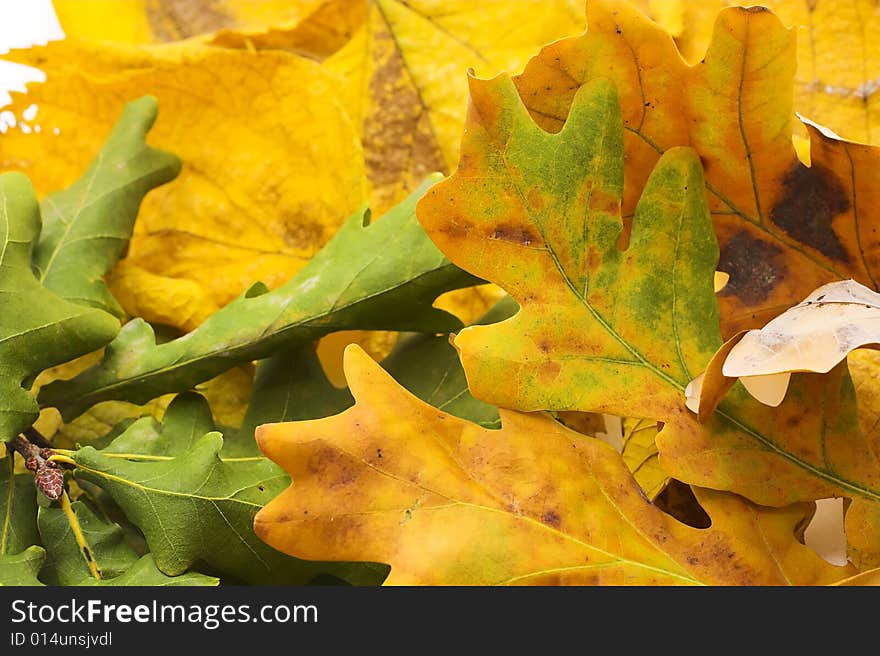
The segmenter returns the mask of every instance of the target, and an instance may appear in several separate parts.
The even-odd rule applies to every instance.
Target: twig
[[[50,460],[54,453],[51,448],[37,446],[23,434],[16,437],[8,443],[9,447],[20,454],[24,460],[26,469],[33,472],[36,487],[49,499],[54,501],[60,498],[64,490],[63,472],[54,461]],[[33,431],[43,443],[47,443],[40,433]]]

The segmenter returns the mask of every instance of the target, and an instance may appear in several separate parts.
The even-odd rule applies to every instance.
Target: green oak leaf
[[[38,524],[42,544],[47,551],[46,560],[40,572],[40,580],[49,585],[79,585],[93,578],[79,544],[76,540],[70,523],[64,511],[58,507],[40,507],[38,514]],[[98,517],[89,506],[80,501],[71,503],[71,508],[75,515],[91,556],[104,579],[112,579],[123,573],[139,559],[139,555],[126,542],[122,527]]]
[[[46,553],[46,557],[39,574],[40,581],[48,585],[77,586],[153,586],[186,585],[209,586],[219,584],[219,579],[195,572],[185,572],[177,576],[169,576],[159,570],[151,553],[140,556],[126,541],[123,529],[118,525],[97,516],[89,506],[78,500],[71,505],[91,556],[101,574],[101,579],[93,578],[65,513],[58,507],[40,507],[38,518],[40,532]]]
[[[250,401],[241,426],[225,439],[223,454],[227,456],[262,455],[253,437],[257,426],[268,423],[325,417],[340,412],[353,405],[354,400],[348,389],[334,387],[325,375],[315,350],[316,344],[311,343],[280,351],[272,356],[258,362]]]
[[[440,176],[431,176],[415,193],[368,226],[369,211],[365,209],[354,214],[323,249],[293,278],[271,293],[259,282],[187,335],[158,345],[152,327],[139,318],[127,323],[106,350],[102,361],[70,380],[53,382],[40,390],[40,404],[58,408],[67,422],[102,400],[119,399],[141,404],[163,394],[188,390],[239,363],[268,357],[279,349],[311,342],[326,334],[347,329],[447,332],[462,326],[455,317],[430,305],[440,293],[482,282],[451,264],[427,238],[415,217],[415,203]]]
[[[465,375],[456,351],[446,336],[414,334],[400,340],[392,351],[381,363],[382,367],[392,375],[398,383],[422,400],[445,412],[488,428],[500,428],[500,419],[496,407],[473,397],[470,393]],[[505,296],[473,325],[488,325],[513,316],[519,308],[511,296]]]
[[[215,586],[219,584],[219,579],[196,572],[185,572],[176,576],[170,576],[162,572],[158,567],[152,554],[148,553],[141,557],[124,572],[115,578],[98,580],[93,578],[84,580],[78,585],[83,586],[107,586],[130,587],[140,586],[149,587],[187,586]]]
[[[119,321],[107,312],[67,301],[43,286],[35,277],[31,266],[33,245],[41,229],[40,211],[33,186],[25,175],[13,172],[0,175],[0,440],[9,440],[32,424],[38,415],[37,403],[24,385],[30,386],[35,376],[45,369],[68,361],[104,346],[113,339],[119,329]]]
[[[37,511],[36,490],[33,476],[29,474],[14,474],[14,457],[12,453],[7,453],[6,457],[0,460],[0,556],[15,554],[33,545],[41,544],[37,525]]]
[[[39,586],[44,585],[36,576],[45,558],[46,552],[42,547],[34,545],[17,554],[0,555],[0,585],[9,586]]]
[[[124,252],[132,233],[141,202],[150,190],[175,178],[180,170],[181,162],[174,154],[150,147],[145,142],[145,136],[155,121],[159,103],[153,96],[145,96],[127,104],[104,145],[83,176],[67,189],[48,194],[42,201],[43,231],[33,253],[33,266],[42,285],[66,299],[99,308],[122,318],[123,311],[103,281],[103,276],[110,271]]]
[[[226,437],[223,454],[228,456],[261,455],[253,436],[256,427],[265,423],[297,421],[327,417],[353,406],[354,400],[348,388],[336,388],[328,380],[315,352],[315,344],[310,344],[280,352],[258,363],[251,401],[241,427]],[[404,387],[423,400],[447,412],[487,427],[499,427],[498,409],[471,396],[456,352],[445,336],[414,333],[402,335],[396,346],[381,364]],[[516,303],[509,297],[504,297],[476,323],[484,324],[502,320],[516,312]]]
[[[72,454],[76,465],[74,477],[102,488],[143,533],[156,564],[163,573],[176,576],[194,567],[224,578],[255,585],[304,585],[318,578],[332,578],[356,585],[376,585],[387,575],[387,566],[368,563],[324,563],[299,560],[272,549],[255,536],[252,526],[255,513],[290,483],[285,472],[265,457],[220,458],[224,438],[213,429],[206,400],[194,393],[175,396],[159,426],[151,417],[135,421],[109,445],[100,451],[88,445]]]

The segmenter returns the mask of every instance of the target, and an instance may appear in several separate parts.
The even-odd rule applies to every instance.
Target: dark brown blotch
[[[542,518],[542,522],[556,529],[559,529],[561,525],[561,518],[558,513],[554,510],[550,510],[543,513]]]
[[[528,246],[536,243],[541,239],[538,235],[528,227],[519,225],[509,224],[498,224],[495,228],[490,238]]]
[[[842,262],[848,262],[850,258],[832,228],[833,217],[848,212],[851,206],[849,194],[836,175],[829,169],[818,164],[808,167],[796,162],[783,179],[783,196],[771,210],[770,219],[795,239],[818,250],[829,258]]]
[[[720,292],[720,296],[736,296],[747,306],[757,305],[767,300],[777,281],[783,278],[786,269],[775,259],[783,252],[779,247],[755,238],[746,231],[741,230],[721,248],[718,269],[729,274],[730,278],[727,284]]]

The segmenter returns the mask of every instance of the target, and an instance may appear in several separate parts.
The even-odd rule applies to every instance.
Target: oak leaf
[[[462,159],[455,174],[431,188],[417,206],[417,215],[431,239],[459,266],[503,287],[521,307],[518,313],[502,323],[465,328],[454,337],[473,395],[494,405],[525,410],[572,410],[668,420],[680,411],[682,389],[692,377],[691,368],[703,366],[718,344],[718,308],[713,288],[718,249],[707,210],[699,159],[687,148],[672,149],[661,158],[646,186],[633,219],[628,249],[617,247],[623,229],[620,208],[624,171],[623,125],[614,85],[601,79],[579,89],[565,127],[557,134],[546,133],[530,119],[509,77],[501,76],[488,81],[471,78],[469,125],[462,143]],[[626,379],[626,395],[609,381]]]
[[[332,576],[357,584],[376,584],[384,578],[387,569],[380,565],[306,562],[291,558],[268,547],[256,538],[252,529],[253,516],[260,507],[284,488],[290,481],[283,471],[264,457],[221,457],[223,438],[214,428],[209,408],[202,397],[191,393],[176,396],[159,427],[153,418],[143,418],[129,425],[104,448],[85,447],[73,452],[70,458],[74,477],[100,487],[122,510],[127,518],[143,532],[156,565],[165,575],[176,576],[201,563],[231,580],[254,585],[304,585],[319,575]]]
[[[580,3],[565,0],[508,2],[495,0],[473,4],[440,0],[414,3],[395,0],[375,0],[359,3],[368,6],[365,22],[346,45],[325,60],[324,67],[340,75],[344,81],[342,95],[363,143],[371,203],[379,213],[403,199],[431,171],[449,172],[455,166],[466,107],[467,91],[465,73],[471,66],[484,75],[520,70],[525,61],[542,45],[577,32],[583,25]]]
[[[42,228],[33,256],[33,265],[40,282],[48,289],[71,301],[96,307],[122,317],[122,309],[107,288],[104,279],[128,247],[142,200],[149,191],[173,179],[180,171],[180,162],[175,155],[148,146],[145,142],[146,134],[156,119],[158,108],[155,98],[145,96],[126,105],[106,141],[85,173],[69,188],[46,195],[41,202]]]
[[[796,540],[795,530],[811,514],[811,503],[779,509],[762,508],[730,494],[698,490],[699,499],[713,520],[710,529],[697,529],[678,522],[648,502],[617,453],[607,444],[571,431],[544,413],[526,414],[500,408],[501,429],[489,430],[439,411],[406,392],[356,345],[346,350],[346,375],[357,404],[344,413],[314,421],[261,425],[256,435],[262,451],[285,468],[296,482],[256,514],[254,528],[272,546],[299,557],[382,561],[392,565],[386,584],[418,585],[633,584],[795,585],[832,583],[857,573],[852,566],[832,566]]]
[[[41,228],[41,215],[34,188],[26,176],[20,173],[0,174],[0,305],[0,400],[0,441],[10,440],[31,425],[38,416],[39,408],[30,391],[35,377],[44,370],[100,348],[112,340],[119,330],[119,321],[112,315],[97,308],[70,302],[45,287],[38,279],[32,267],[32,253]]]
[[[216,313],[194,331],[171,341],[158,344],[152,327],[140,318],[129,321],[105,350],[103,360],[70,380],[56,381],[40,389],[41,404],[58,408],[65,420],[71,420],[96,403],[118,398],[141,404],[170,392],[184,391],[239,364],[266,357],[282,346],[309,343],[325,334],[342,329],[391,329],[440,333],[460,328],[460,323],[454,316],[432,307],[431,303],[441,292],[482,282],[454,265],[430,242],[415,217],[414,203],[439,176],[432,176],[407,199],[368,226],[370,211],[365,207],[354,213],[326,247],[288,282],[271,292],[259,283]]]
[[[794,107],[797,112],[820,124],[828,126],[846,139],[868,143],[877,143],[880,136],[880,115],[874,95],[877,91],[877,78],[871,74],[880,66],[880,47],[872,36],[880,26],[875,4],[870,0],[842,3],[825,0],[767,0],[761,3],[775,13],[785,25],[795,29],[798,42],[797,71],[794,87]],[[683,0],[641,1],[637,5],[672,34],[677,45],[689,62],[700,60],[710,39],[716,14],[722,7],[738,4],[721,0],[694,2]]]
[[[675,146],[689,145],[698,153],[704,169],[709,204],[721,251],[718,269],[731,275],[720,295],[723,334],[729,336],[740,329],[758,327],[822,284],[849,277],[876,288],[879,248],[876,203],[877,148],[835,139],[815,125],[804,124],[810,140],[811,166],[801,163],[791,140],[794,118],[793,91],[796,65],[796,35],[765,7],[727,7],[716,16],[712,39],[700,62],[684,63],[670,35],[628,4],[597,0],[587,3],[587,30],[582,36],[564,39],[546,46],[514,81],[525,105],[538,124],[554,133],[561,129],[578,88],[599,77],[610,78],[618,88],[625,126],[626,178],[622,216],[631,216],[645,180],[662,153]]]
[[[788,400],[773,410],[752,399],[742,386],[735,387],[705,424],[685,408],[685,388],[721,345],[713,281],[718,252],[705,201],[699,161],[690,148],[671,148],[661,157],[638,200],[626,249],[618,247],[622,228],[620,205],[624,160],[623,127],[612,84],[599,79],[578,89],[562,131],[547,133],[532,122],[510,80],[502,76],[492,80],[473,80],[470,119],[462,144],[462,161],[455,175],[434,186],[420,202],[416,212],[431,237],[456,264],[506,289],[522,308],[514,317],[498,324],[465,328],[454,337],[474,397],[495,405],[522,410],[574,410],[648,419],[664,423],[656,439],[660,466],[673,478],[694,485],[737,492],[760,504],[778,506],[836,496],[858,497],[864,504],[880,499],[880,467],[868,436],[859,435],[854,391],[846,370],[838,369],[825,377],[794,376]]]
[[[259,280],[274,289],[300,270],[365,198],[363,158],[358,136],[337,97],[336,79],[313,61],[280,50],[245,51],[216,47],[197,41],[140,46],[68,39],[14,52],[4,58],[39,67],[47,74],[45,83],[31,84],[27,94],[15,94],[10,110],[20,119],[33,113],[27,134],[18,128],[4,133],[0,168],[28,172],[40,195],[69,185],[98,150],[107,122],[118,115],[126,101],[150,93],[163,109],[150,133],[152,145],[178,154],[185,164],[175,182],[154,191],[143,201],[124,265],[124,275],[111,276],[111,288],[130,314],[188,329]],[[139,270],[168,279],[177,296],[176,310],[145,291],[156,279],[131,273]]]

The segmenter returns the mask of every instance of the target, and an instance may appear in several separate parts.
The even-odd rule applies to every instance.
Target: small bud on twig
[[[40,447],[32,443],[23,435],[20,435],[10,442],[11,447],[25,459],[25,468],[34,473],[35,486],[50,500],[56,500],[60,498],[63,492],[63,472],[56,463],[50,460],[54,453],[53,449],[46,447]]]

